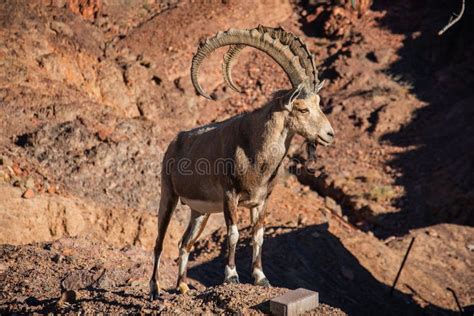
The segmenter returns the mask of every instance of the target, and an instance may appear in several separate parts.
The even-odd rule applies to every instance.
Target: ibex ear
[[[285,102],[284,106],[286,110],[291,111],[292,111],[294,102],[300,94],[303,88],[303,84],[301,83],[294,91],[291,95],[288,102]]]
[[[282,107],[283,105],[283,109],[289,112],[291,112],[293,108],[293,103],[291,102],[283,102]]]
[[[322,89],[325,84],[326,80],[324,80],[320,82],[316,87],[316,93],[317,93]]]

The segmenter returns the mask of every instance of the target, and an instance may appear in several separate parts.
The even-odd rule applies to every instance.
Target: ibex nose
[[[330,125],[328,124],[320,133],[318,137],[319,143],[325,146],[330,145],[333,141],[335,136],[334,131]]]
[[[328,131],[326,131],[326,137],[324,137],[325,139],[328,143],[329,144],[333,142],[335,136],[334,132],[331,127],[331,129]]]

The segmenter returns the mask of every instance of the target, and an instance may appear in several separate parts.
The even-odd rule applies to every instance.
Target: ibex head
[[[320,107],[320,98],[317,92],[313,91],[301,84],[296,90],[294,90],[288,101],[284,101],[282,105],[284,109],[289,112],[287,118],[287,125],[290,130],[302,136],[310,142],[313,143],[318,143],[325,146],[331,144],[334,139],[334,132],[332,127],[327,118],[322,111]]]
[[[191,70],[191,78],[196,91],[205,98],[212,99],[209,95],[204,92],[198,81],[199,68],[203,60],[219,47],[231,45],[224,58],[223,71],[225,80],[228,86],[237,91],[241,91],[240,87],[232,81],[231,70],[237,56],[244,47],[250,46],[266,53],[276,61],[283,69],[287,75],[293,87],[289,94],[289,98],[283,98],[282,110],[287,111],[286,124],[291,131],[301,135],[312,143],[317,142],[325,146],[331,144],[334,138],[334,132],[328,120],[321,110],[319,92],[325,83],[319,80],[313,57],[305,44],[297,37],[281,28],[273,28],[260,26],[256,28],[243,30],[231,29],[225,32],[220,32],[200,45],[193,59]]]

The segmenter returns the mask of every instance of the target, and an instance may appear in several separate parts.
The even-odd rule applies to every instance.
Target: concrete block
[[[316,292],[301,288],[294,290],[290,291],[278,297],[274,298],[270,301],[270,310],[272,315],[281,316],[295,316],[314,309],[319,306],[319,296],[318,292]]]

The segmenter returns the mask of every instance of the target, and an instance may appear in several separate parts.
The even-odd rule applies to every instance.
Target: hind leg
[[[196,211],[192,210],[191,214],[191,218],[188,227],[185,232],[179,246],[179,272],[177,285],[179,290],[182,294],[186,293],[189,289],[187,282],[187,266],[189,255],[195,243],[201,234],[204,229],[210,214],[203,214]]]
[[[150,299],[153,300],[159,296],[160,288],[157,279],[159,280],[159,271],[160,259],[163,248],[163,243],[169,223],[178,201],[178,197],[172,189],[169,178],[162,177],[162,185],[160,205],[158,215],[158,233],[155,244],[154,251],[154,263],[151,278],[149,283],[150,291]]]

